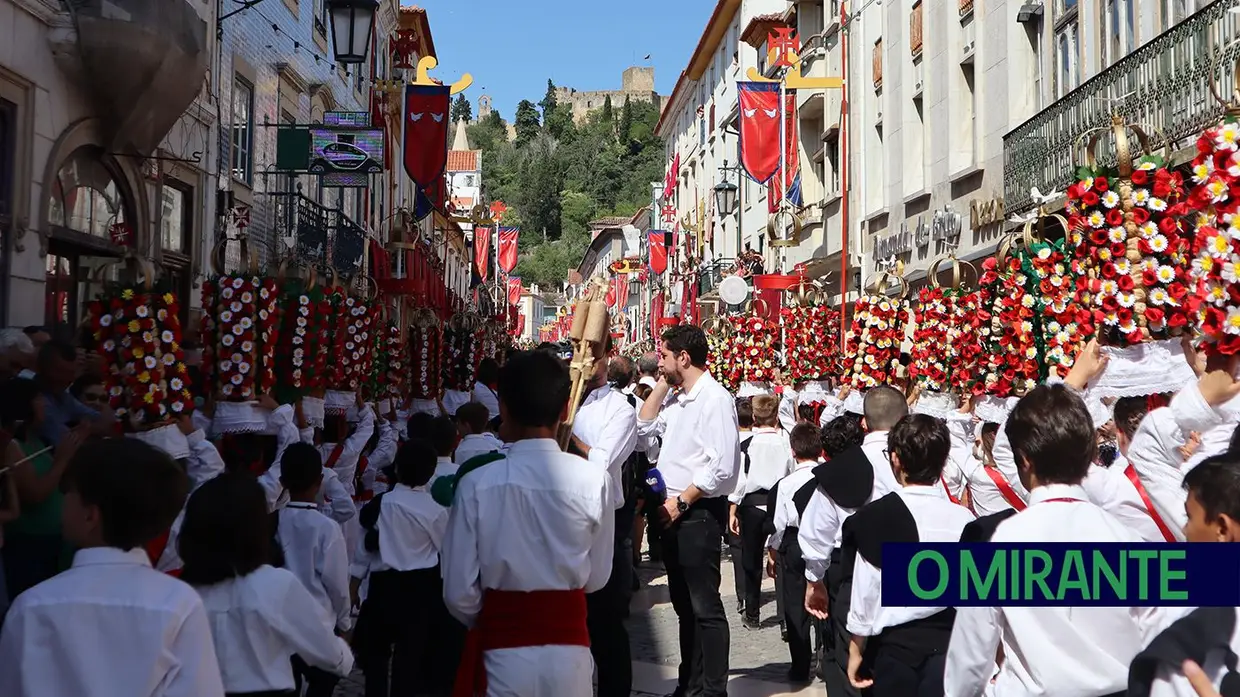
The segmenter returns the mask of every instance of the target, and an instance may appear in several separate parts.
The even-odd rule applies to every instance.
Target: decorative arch
[[[312,89],[311,104],[311,123],[323,123],[325,113],[333,110],[337,107],[337,102],[333,95],[329,86],[321,85],[316,89]]]
[[[131,230],[134,236],[133,248],[141,253],[150,251],[152,220],[144,183],[137,158],[116,158],[109,154],[100,134],[99,123],[96,118],[84,118],[69,125],[54,142],[43,170],[41,199],[39,203],[37,231],[40,237],[40,257],[46,256],[52,225],[61,223],[53,219],[53,202],[59,194],[59,179],[61,168],[75,157],[83,157],[92,150],[99,163],[116,185]]]

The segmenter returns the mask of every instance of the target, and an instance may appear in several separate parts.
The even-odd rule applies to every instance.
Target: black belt
[[[764,489],[744,495],[739,505],[744,506],[763,506],[768,504],[769,500],[769,491]]]

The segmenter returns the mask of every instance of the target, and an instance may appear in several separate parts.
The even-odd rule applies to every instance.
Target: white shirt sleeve
[[[944,681],[944,697],[977,697],[983,693],[994,673],[996,656],[1001,641],[999,608],[983,607],[959,607],[957,611],[947,654]]]
[[[342,457],[350,455],[357,456],[363,452],[371,437],[374,433],[375,423],[374,409],[369,403],[360,408],[359,422],[354,433],[347,438],[342,449]]]
[[[806,566],[805,576],[809,582],[818,582],[822,581],[828,567],[840,524],[835,506],[819,489],[816,488],[802,516],[798,532],[798,541]]]
[[[729,397],[712,399],[703,411],[697,437],[701,438],[709,462],[694,474],[693,483],[707,498],[725,491],[731,491],[740,469],[739,430],[734,403]]]
[[[458,489],[448,517],[446,532],[441,553],[441,567],[445,605],[451,615],[467,627],[472,627],[481,608],[482,600],[481,573],[476,526],[477,514],[471,478],[465,477],[458,482]],[[608,545],[609,554],[612,547]]]
[[[781,481],[777,486],[775,507],[771,514],[774,531],[769,537],[767,543],[767,549],[778,551],[781,544],[785,531],[789,524],[789,516],[786,507],[791,498],[791,493],[784,490],[788,482]]]
[[[339,526],[334,526],[333,533],[328,540],[319,560],[321,567],[317,570],[332,606],[336,621],[336,628],[341,631],[347,631],[352,626],[349,572],[349,565],[345,539]]]
[[[176,661],[176,670],[169,670],[169,679],[164,685],[162,694],[168,697],[223,697],[224,689],[207,615],[201,603],[197,603],[173,636],[169,651]],[[19,694],[7,692],[0,678],[0,694]],[[7,663],[0,657],[0,664],[16,667],[16,663]]]
[[[322,495],[327,508],[324,512],[337,522],[342,524],[355,516],[357,511],[352,499],[334,471],[324,468],[322,486]]]
[[[591,571],[584,590],[588,593],[595,592],[603,588],[611,577],[615,546],[615,516],[611,505],[613,484],[610,476],[604,476],[603,490],[601,494],[603,510],[599,527],[595,534],[589,553]]]
[[[1029,498],[1029,494],[1020,479],[1014,453],[1006,433],[1006,422],[998,428],[992,451],[993,456],[996,467],[1020,499],[1027,502]]]
[[[379,441],[375,449],[368,457],[368,470],[373,473],[391,464],[394,460],[399,444],[399,430],[387,422],[380,422],[378,426],[379,430]]]
[[[781,400],[778,409],[778,418],[780,423],[785,430],[790,432],[795,426],[797,422],[797,402],[798,392],[790,387],[784,387],[782,391]]]
[[[195,489],[222,473],[225,469],[225,464],[220,454],[216,448],[206,437],[205,432],[200,429],[188,435],[187,439],[191,450],[187,468],[187,473],[190,479],[192,488]]]
[[[343,639],[337,636],[322,623],[320,611],[316,608],[317,603],[297,578],[286,571],[288,578],[282,593],[283,603],[266,617],[269,623],[280,633],[289,647],[308,664],[339,676],[347,676],[353,667],[354,659],[351,649]]]
[[[282,405],[268,415],[268,425],[276,431],[277,450],[274,461],[275,465],[280,462],[286,448],[301,439],[301,435],[294,421],[295,412],[293,405]]]
[[[614,463],[618,467],[633,453],[637,443],[637,415],[629,408],[626,400],[625,407],[610,417],[604,427],[598,443],[587,443],[590,449],[588,460],[597,465],[603,472],[610,472]]]
[[[822,428],[835,419],[844,414],[844,408],[843,401],[829,394],[825,400],[825,405],[821,413],[819,421],[819,427]]]
[[[858,553],[855,564],[852,583],[850,607],[846,620],[847,630],[854,635],[871,637],[875,634],[874,627],[881,604],[881,573]]]

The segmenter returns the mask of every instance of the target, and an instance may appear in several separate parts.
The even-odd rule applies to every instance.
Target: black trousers
[[[875,654],[873,665],[874,683],[869,692],[872,697],[942,697],[944,693],[944,675],[946,654],[942,653],[926,657],[922,662],[916,665],[911,665],[901,660],[891,652],[885,651],[880,647]]]
[[[745,599],[745,582],[744,571],[742,567],[741,538],[739,534],[733,534],[725,528],[726,541],[728,546],[728,551],[733,570],[735,595],[743,610]]]
[[[265,691],[241,693],[226,693],[224,697],[293,697],[299,694],[295,691],[282,691],[274,690],[272,691]]]
[[[816,621],[806,610],[804,601],[807,582],[804,575],[805,565],[798,542],[795,537],[795,530],[786,530],[784,541],[780,548],[778,574],[781,581],[779,591],[783,594],[782,615],[786,630],[791,662],[791,672],[794,676],[808,678],[811,665],[811,632]],[[787,539],[789,534],[793,535],[792,540]]]
[[[341,677],[319,668],[310,666],[298,656],[294,655],[291,659],[297,694],[301,694],[302,684],[306,685],[305,697],[332,697],[337,684],[341,681]]]
[[[846,627],[846,620],[850,603],[851,579],[844,580],[841,566],[839,549],[832,553],[826,577],[829,599],[829,608],[828,627],[824,633],[824,652],[825,664],[821,667],[823,679],[830,697],[860,697],[860,692],[848,681],[847,672],[850,640],[851,636]]]
[[[633,571],[630,546],[635,509],[627,505],[615,512],[616,535],[612,573],[606,585],[598,591],[587,595],[587,624],[591,643],[590,647],[598,673],[598,697],[630,697],[632,681],[631,651],[628,633],[623,621],[628,617],[632,591]]]
[[[718,497],[698,501],[670,527],[663,534],[664,562],[668,577],[670,600],[679,619],[679,638],[681,661],[679,666],[678,689],[687,697],[726,697],[729,662],[730,631],[720,593],[722,536],[726,526],[729,505],[726,498]]]
[[[402,572],[389,570],[372,573],[367,597],[361,609],[355,633],[355,645],[358,664],[365,674],[365,697],[411,697],[418,693],[441,689],[445,681],[450,690],[463,646],[465,630],[449,616],[442,600],[442,584],[439,567]]]
[[[767,537],[764,527],[767,512],[755,506],[743,502],[738,508],[738,514],[741,543],[741,555],[745,586],[744,591],[745,613],[750,619],[758,620],[760,612],[762,578],[765,567],[765,544]],[[766,496],[764,491],[760,497],[765,504]]]

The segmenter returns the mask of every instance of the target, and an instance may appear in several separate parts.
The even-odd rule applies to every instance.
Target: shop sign
[[[913,233],[904,226],[900,230],[875,240],[874,249],[874,260],[888,259],[893,256],[911,251],[913,246]]]
[[[936,241],[952,242],[958,239],[962,228],[962,216],[953,210],[949,205],[934,213],[930,238]]]
[[[976,231],[986,226],[1003,223],[1005,218],[1004,200],[1000,197],[988,200],[974,199],[970,204],[970,222],[972,230]]]

